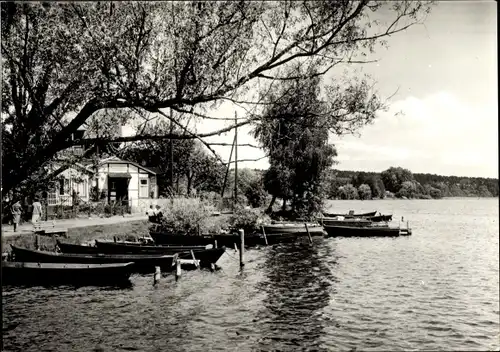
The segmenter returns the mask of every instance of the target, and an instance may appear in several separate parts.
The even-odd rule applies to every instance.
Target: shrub
[[[245,195],[248,200],[250,206],[254,208],[262,207],[265,204],[268,194],[265,189],[263,183],[261,179],[257,179],[250,183],[250,184],[246,190]]]
[[[259,210],[253,209],[248,208],[238,207],[230,218],[229,221],[230,226],[235,230],[239,229],[243,229],[247,233],[251,233],[256,231],[262,222],[270,221],[270,217],[261,214]]]
[[[222,204],[222,198],[220,194],[215,192],[212,192],[202,191],[199,193],[199,197],[201,201],[209,203],[215,207],[220,208]]]
[[[194,198],[177,198],[173,203],[167,203],[163,209],[162,208],[163,216],[160,226],[161,230],[172,234],[176,234],[197,235],[199,229],[201,230],[203,223],[214,211],[214,207],[207,202]]]

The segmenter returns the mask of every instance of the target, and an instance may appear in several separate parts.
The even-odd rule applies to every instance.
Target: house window
[[[141,179],[140,182],[139,197],[142,198],[148,198],[148,192],[149,188],[148,183],[148,179]]]
[[[68,179],[64,178],[63,179],[59,179],[59,194],[62,195],[69,194],[70,188],[70,183]]]

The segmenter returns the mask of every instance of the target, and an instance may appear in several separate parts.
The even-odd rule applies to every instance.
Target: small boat
[[[306,235],[308,231],[311,236],[319,235],[320,236],[324,235],[324,230],[322,226],[316,223],[307,223],[307,230],[304,223],[298,223],[288,222],[286,223],[279,223],[267,224],[263,225],[264,230],[266,235],[277,234],[286,234],[290,233],[297,234],[302,234]]]
[[[411,229],[407,229],[385,226],[366,226],[362,227],[342,226],[325,226],[324,227],[327,233],[327,237],[396,237],[402,235],[411,235]]]
[[[94,246],[89,246],[74,244],[67,243],[56,240],[57,247],[59,248],[62,253],[86,254],[95,254],[99,253],[98,247]]]
[[[214,239],[212,235],[176,235],[162,232],[154,231],[150,231],[150,236],[154,239],[155,244],[160,245],[166,245],[199,246],[201,245],[205,246],[214,243]]]
[[[392,215],[380,215],[376,216],[373,216],[364,218],[366,219],[373,222],[387,222],[392,221]]]
[[[330,213],[322,212],[323,216],[326,217],[336,217],[341,216],[345,218],[353,218],[370,217],[375,216],[377,213],[377,211],[369,212],[366,213],[354,214],[354,212],[352,211],[347,214]]]
[[[342,219],[336,218],[321,218],[320,221],[323,226],[323,227],[330,226],[342,226],[359,227],[363,227],[372,225],[373,222],[369,220],[361,218]]]
[[[53,263],[21,262],[2,262],[2,284],[13,285],[17,284],[32,285],[74,284],[79,285],[123,285],[130,284],[129,278],[133,270],[134,263],[130,262],[124,263],[102,264]]]
[[[154,246],[123,244],[121,243],[96,241],[96,246],[102,253],[113,254],[169,254],[178,253],[179,259],[192,259],[191,250],[197,260],[200,260],[202,266],[210,267],[211,262],[215,264],[225,251],[225,247],[217,248],[207,248],[207,246]]]
[[[22,262],[60,263],[98,264],[115,263],[123,263],[134,262],[134,271],[139,272],[154,272],[155,266],[159,266],[164,271],[172,270],[178,258],[178,254],[168,255],[159,255],[155,254],[151,255],[139,254],[103,254],[99,253],[95,254],[70,254],[32,250],[11,245],[15,260]]]
[[[166,254],[179,253],[193,250],[194,252],[206,250],[209,245],[195,245],[191,246],[167,245],[158,246],[135,244],[115,242],[100,241],[96,240],[96,245],[97,249],[101,251],[101,253],[115,254]]]

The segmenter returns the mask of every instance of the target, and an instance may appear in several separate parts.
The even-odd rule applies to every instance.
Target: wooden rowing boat
[[[346,214],[332,213],[328,213],[324,212],[322,213],[324,217],[336,217],[341,216],[345,218],[355,218],[368,217],[375,216],[377,212],[378,211],[372,211],[374,212],[361,213],[357,214],[351,213]]]
[[[94,264],[60,263],[18,262],[2,262],[2,284],[46,285],[63,284],[90,285],[111,285],[130,284],[129,278],[133,270],[134,263]]]
[[[139,254],[87,254],[71,254],[50,252],[26,249],[11,245],[15,260],[23,262],[58,263],[100,264],[113,263],[123,263],[134,262],[134,271],[141,272],[154,272],[155,266],[159,266],[164,271],[172,270],[178,257],[178,254],[168,255],[159,255],[155,254],[151,255]]]
[[[366,226],[362,227],[344,226],[329,226],[325,225],[324,227],[327,233],[327,237],[396,237],[400,235],[400,232],[406,232],[403,234],[411,234],[411,229],[402,229],[393,227],[385,226]]]
[[[316,223],[307,223],[307,230],[304,223],[298,223],[288,222],[286,223],[281,223],[267,224],[263,225],[264,230],[266,235],[279,234],[302,234],[306,235],[308,231],[312,236],[320,236],[324,235],[324,230],[322,226]]]
[[[145,245],[115,242],[99,241],[95,241],[97,249],[101,251],[101,253],[116,254],[170,254],[184,252],[192,250],[195,251],[201,251],[206,250],[209,245],[203,245],[181,246],[177,245],[167,246],[168,245],[159,246]]]

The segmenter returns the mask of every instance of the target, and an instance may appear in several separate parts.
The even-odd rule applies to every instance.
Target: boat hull
[[[332,213],[328,213],[322,212],[323,216],[328,217],[336,217],[341,216],[345,218],[356,218],[367,217],[371,217],[376,215],[377,211],[373,211],[373,212],[362,213],[358,214],[344,214]]]
[[[398,237],[400,234],[400,229],[396,228],[377,226],[361,227],[339,226],[324,226],[327,233],[327,237]]]
[[[101,264],[80,264],[58,263],[10,262],[2,262],[2,284],[11,285],[62,285],[66,284],[73,285],[96,285],[100,286],[129,285],[130,281],[129,278],[133,270],[133,263]]]
[[[309,232],[311,236],[320,236],[324,235],[324,230],[322,226],[317,224],[308,224],[307,230],[304,224],[290,224],[275,224],[263,225],[264,230],[266,235],[277,234],[302,234],[307,235],[307,232]]]
[[[68,254],[31,250],[14,246],[11,245],[15,260],[22,262],[58,263],[98,264],[121,263],[134,262],[133,268],[135,272],[147,273],[155,271],[155,267],[159,266],[163,272],[172,270],[178,257],[178,254],[170,255],[142,255],[124,254],[120,255],[102,254]]]
[[[205,246],[214,243],[214,238],[210,235],[197,236],[187,235],[174,235],[166,233],[154,231],[150,231],[150,234],[154,241],[158,245],[171,245],[194,246]]]

